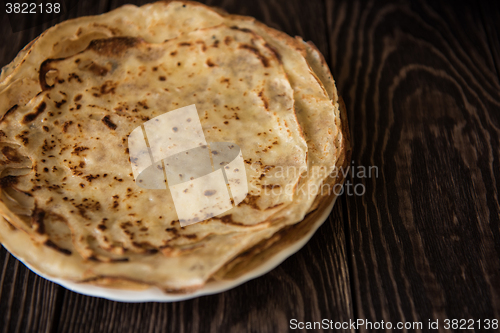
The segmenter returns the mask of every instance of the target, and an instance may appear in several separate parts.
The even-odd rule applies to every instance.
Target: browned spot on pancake
[[[86,65],[85,69],[93,73],[94,75],[99,76],[105,76],[109,71],[109,69],[105,67],[92,62],[87,67]]]
[[[175,56],[177,53],[177,51],[174,51],[170,53],[171,56]]]
[[[92,50],[101,55],[108,56],[120,56],[124,54],[128,49],[135,47],[139,44],[143,42],[143,40],[139,38],[129,37],[114,37],[110,38],[93,40],[89,45],[88,49]]]
[[[240,31],[249,33],[252,32],[250,29],[245,28],[241,28],[237,26],[231,26],[233,27],[229,27],[234,30],[238,30]]]
[[[281,64],[281,56],[279,52],[272,46],[267,43],[265,43],[264,46],[275,55],[275,56],[280,62]]]
[[[53,249],[66,255],[71,255],[72,253],[71,251],[60,247],[50,240],[48,240],[43,244]]]
[[[269,61],[265,56],[261,54],[260,50],[253,46],[247,44],[243,44],[239,46],[239,49],[244,49],[249,51],[255,54],[259,59],[262,63],[264,67],[269,67]]]
[[[220,83],[227,83],[227,88],[229,88],[230,84],[230,79],[228,78],[222,78],[220,81]]]
[[[99,230],[104,231],[108,228],[106,226],[105,224],[108,219],[107,218],[103,218],[99,225],[97,227]]]
[[[68,82],[71,82],[73,79],[80,83],[82,83],[83,82],[79,76],[75,73],[70,73],[68,77]]]
[[[262,101],[266,110],[269,111],[269,104],[267,99],[264,95],[263,92],[265,91],[261,90],[258,95]]]
[[[46,104],[45,102],[41,102],[35,109],[35,112],[33,113],[28,114],[23,117],[22,123],[25,124],[29,123],[36,119],[40,114],[44,112],[46,108]]]
[[[279,188],[282,186],[278,185],[271,184],[268,184],[260,186],[264,189],[270,189]]]
[[[21,157],[18,155],[16,150],[8,146],[4,146],[1,151],[9,161],[16,163],[20,162],[21,161]]]
[[[216,65],[210,60],[212,59],[207,59],[206,64],[208,65],[206,66],[212,67]]]
[[[111,121],[109,116],[104,116],[106,117],[102,118],[102,122],[109,128],[113,130],[115,130],[117,127],[118,126]]]
[[[15,105],[8,109],[5,113],[0,119],[0,123],[4,121],[7,116],[14,112],[18,109],[18,105],[16,103]]]
[[[184,46],[191,46],[191,43],[187,42],[182,42],[177,45],[181,47]]]
[[[224,40],[224,43],[227,45],[231,45],[229,44],[233,41],[232,37],[228,36],[226,36]]]
[[[255,209],[261,210],[260,209],[257,204],[257,200],[261,197],[260,196],[256,196],[249,194],[248,194],[246,198],[241,202],[238,205],[238,206],[244,204],[245,204]]]
[[[165,81],[166,79],[166,77],[164,76],[159,76],[159,80],[161,81]]]
[[[59,108],[64,104],[67,102],[67,101],[63,99],[64,100],[62,100],[58,102],[56,101],[54,102],[56,107]]]
[[[39,80],[42,92],[43,91],[48,90],[52,88],[54,86],[49,85],[46,81],[46,74],[52,69],[52,63],[55,62],[62,60],[63,59],[47,59],[40,65],[39,74]]]
[[[37,208],[36,208],[33,213],[31,217],[31,222],[32,226],[36,232],[40,234],[44,234],[45,232],[44,219],[45,215],[45,211],[41,209]]]
[[[67,131],[69,126],[73,124],[73,122],[71,121],[67,121],[63,124],[63,128],[62,130],[65,134]]]
[[[207,49],[206,45],[204,41],[198,40],[200,41],[196,41],[196,43],[202,45],[202,50],[204,53]]]
[[[129,258],[125,258],[127,257],[123,258],[114,258],[110,259],[110,262],[128,262],[129,260]]]
[[[90,150],[89,149],[88,147],[78,146],[76,148],[75,146],[71,154],[74,155],[78,155],[82,152],[86,150]]]
[[[17,176],[6,176],[1,178],[0,179],[0,187],[4,188],[5,187],[9,187],[18,183],[18,179]]]
[[[90,174],[84,177],[88,182],[92,182],[91,181],[100,177],[100,175],[94,175]]]
[[[177,236],[178,234],[178,230],[175,228],[166,228],[165,231],[170,232]],[[176,222],[178,221],[174,221],[172,222]]]
[[[112,83],[114,82],[107,80],[100,88],[100,93],[103,94],[113,94],[115,93],[115,89],[117,85],[116,83]]]

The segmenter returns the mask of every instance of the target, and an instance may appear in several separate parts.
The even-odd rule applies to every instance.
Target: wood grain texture
[[[0,331],[16,332],[280,332],[288,330],[290,319],[295,318],[301,321],[319,321],[325,317],[335,321],[345,321],[353,318],[348,265],[346,257],[343,206],[340,199],[330,217],[303,249],[267,275],[224,293],[171,304],[155,303],[126,304],[79,295],[42,279],[33,274],[2,248],[0,252],[0,268],[2,266],[0,304]],[[312,40],[326,56],[329,52],[324,1],[305,2],[298,0],[283,2],[262,0],[249,3],[227,1],[208,1],[209,5],[219,6],[231,13],[251,15],[271,26],[293,35],[301,35],[307,40]],[[22,47],[56,21],[52,21],[16,34],[0,34],[0,43],[13,46],[0,50],[1,66],[8,63]],[[106,0],[79,1],[73,9],[60,17],[57,21],[80,16],[104,13],[129,1]],[[4,19],[0,24],[6,32],[9,28]],[[137,1],[138,6],[148,1]]]
[[[430,319],[459,319],[500,318],[500,230],[498,189],[500,185],[499,139],[500,107],[498,28],[498,5],[466,3],[375,1],[340,2],[327,0],[327,8],[332,70],[349,111],[355,165],[378,166],[378,178],[352,178],[353,183],[366,185],[366,195],[347,197],[349,246],[352,256],[352,275],[356,317],[375,321],[421,321],[425,323]]]

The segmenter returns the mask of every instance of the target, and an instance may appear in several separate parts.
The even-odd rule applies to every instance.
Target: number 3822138
[[[39,4],[33,3],[6,3],[6,13],[8,14],[15,13],[13,14],[24,13],[29,14],[42,13],[46,13],[50,14],[55,12],[56,14],[61,12],[61,5],[58,3],[43,3]]]

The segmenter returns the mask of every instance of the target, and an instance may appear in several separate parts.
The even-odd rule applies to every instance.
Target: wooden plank
[[[483,25],[488,42],[492,58],[499,81],[500,79],[500,4],[496,1],[484,1],[479,3],[479,7],[480,6]]]
[[[340,199],[330,218],[303,249],[270,273],[225,293],[172,304],[150,303],[132,304],[120,303],[79,295],[36,277],[3,250],[0,265],[11,281],[13,272],[19,275],[15,281],[22,281],[19,276],[28,276],[28,281],[38,279],[31,290],[19,282],[14,292],[0,294],[1,313],[7,326],[16,328],[19,322],[22,329],[35,327],[43,331],[49,326],[53,331],[70,332],[180,332],[203,331],[218,332],[241,331],[271,332],[286,331],[292,318],[302,321],[320,321],[325,318],[335,321],[347,321],[353,317],[350,290],[349,273],[347,265],[342,204]],[[253,16],[271,26],[293,35],[301,35],[307,40],[312,40],[326,56],[329,51],[323,1],[306,2],[295,0],[284,3],[276,1],[259,1],[247,3],[234,1],[208,1],[210,5],[220,6],[229,12]],[[85,15],[102,13],[127,2],[114,0],[108,1],[90,0],[78,2],[75,8],[62,16],[59,20]],[[8,63],[20,48],[49,26],[51,22],[38,27],[5,37],[4,42],[16,46],[15,50],[2,50],[0,66]],[[57,306],[57,311],[43,311],[28,297],[27,292],[38,293],[40,302],[52,302],[51,309]],[[14,311],[13,302],[24,302],[23,311]],[[43,317],[46,326],[32,324]],[[4,290],[8,290],[12,282],[6,282]]]
[[[353,288],[356,317],[372,321],[422,321],[426,326],[429,319],[439,319],[442,332],[444,319],[499,319],[500,306],[500,246],[498,189],[500,185],[499,161],[500,87],[492,55],[481,23],[478,9],[472,5],[413,2],[352,1],[342,2],[327,0],[327,8],[332,70],[349,111],[353,146],[354,166],[378,166],[378,178],[353,177],[352,181],[365,187],[365,195],[347,197],[349,227]]]
[[[2,246],[0,249],[0,266],[2,270],[0,274],[0,331],[5,332],[52,332],[54,322],[53,319],[59,310],[63,288],[52,283],[34,274],[12,256]]]

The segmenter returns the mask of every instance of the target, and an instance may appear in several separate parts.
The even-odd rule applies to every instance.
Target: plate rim
[[[217,294],[237,287],[249,281],[264,275],[268,273],[301,249],[312,237],[317,230],[326,220],[329,216],[337,200],[338,196],[336,195],[317,219],[310,230],[301,238],[289,246],[280,250],[275,253],[267,260],[258,266],[239,277],[231,280],[209,281],[205,286],[190,293],[182,294],[169,294],[157,287],[153,286],[143,290],[130,290],[98,286],[76,282],[44,274],[17,256],[4,244],[2,244],[11,254],[33,272],[41,277],[59,285],[69,290],[79,294],[106,299],[112,301],[132,303],[153,302],[163,302],[165,303],[183,301],[199,297]]]

